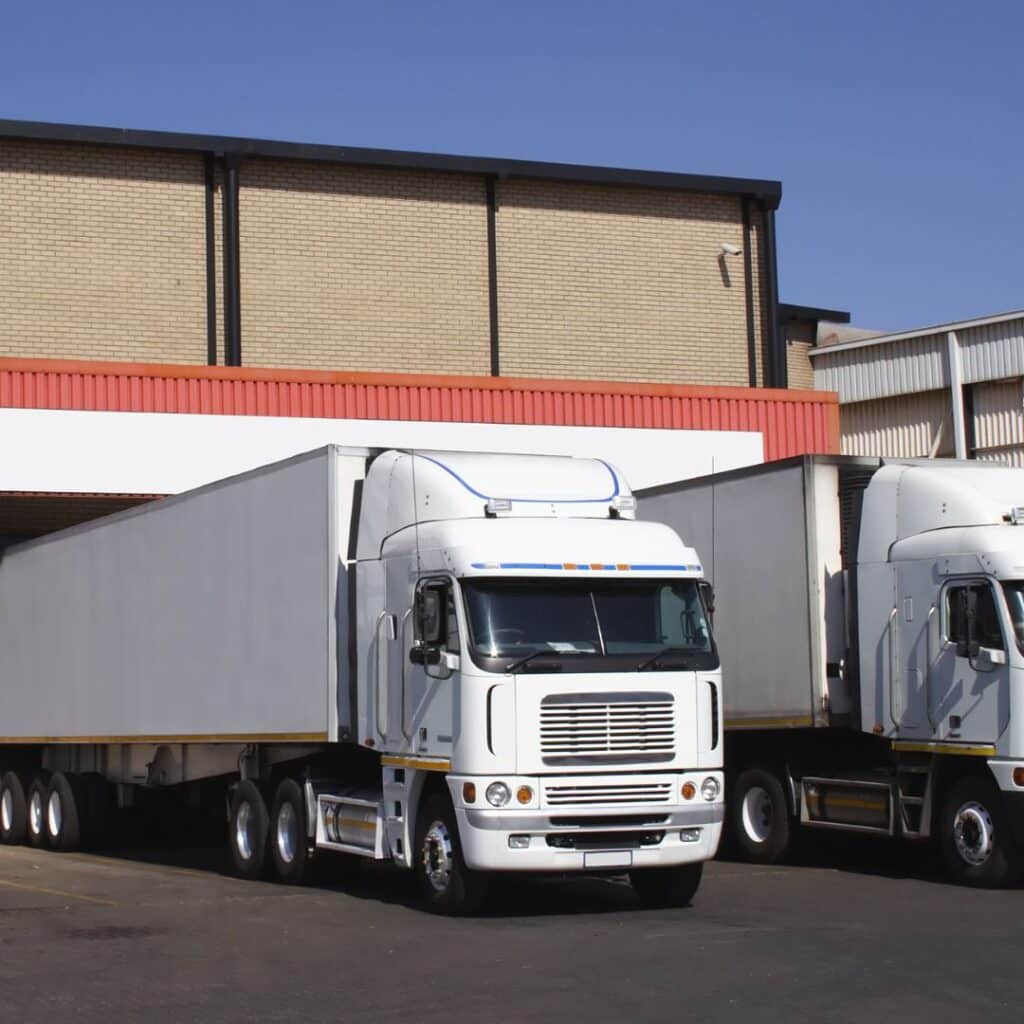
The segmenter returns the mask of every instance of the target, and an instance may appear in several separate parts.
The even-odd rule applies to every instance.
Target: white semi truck
[[[163,787],[181,787],[194,799],[227,802],[229,854],[239,875],[299,883],[312,859],[330,852],[391,862],[414,871],[430,908],[463,914],[479,906],[489,872],[628,872],[639,898],[650,903],[685,904],[698,888],[703,862],[715,854],[724,814],[718,657],[706,615],[699,558],[665,525],[635,522],[633,496],[615,468],[594,459],[326,448],[4,550],[0,559],[0,840],[68,850],[98,840],[114,811]]]
[[[807,456],[638,492],[640,517],[672,525],[700,549],[716,592],[715,629],[726,681],[725,714],[729,809],[726,834],[746,857],[764,862],[781,858],[803,829],[833,829],[939,842],[950,873],[967,884],[996,886],[1020,877],[1024,863],[1024,471],[989,464]]]

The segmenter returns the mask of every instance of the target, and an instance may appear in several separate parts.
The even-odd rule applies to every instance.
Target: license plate
[[[627,868],[632,866],[632,851],[609,851],[607,852],[584,852],[584,868]]]

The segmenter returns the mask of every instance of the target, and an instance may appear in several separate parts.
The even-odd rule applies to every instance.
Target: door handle
[[[409,704],[408,669],[409,661],[404,655],[409,645],[406,638],[407,630],[412,614],[412,607],[403,614],[398,630],[401,640],[400,646],[402,653],[401,661],[402,665],[402,696],[402,732],[407,740],[411,740],[413,734],[412,723],[412,714]]]
[[[389,648],[387,643],[395,638],[395,617],[383,610],[378,616],[375,631],[377,645],[376,714],[376,723],[378,734],[386,740],[389,719],[388,696]]]
[[[894,607],[890,614],[888,624],[888,633],[890,649],[889,654],[890,688],[890,717],[894,724],[898,727],[900,723],[901,711],[899,696],[898,650],[896,625],[898,620],[898,608]]]
[[[933,604],[928,613],[926,624],[926,658],[924,684],[927,717],[934,733],[937,728],[937,724],[933,717],[931,679],[933,660],[933,644],[932,631],[937,615],[937,607]]]

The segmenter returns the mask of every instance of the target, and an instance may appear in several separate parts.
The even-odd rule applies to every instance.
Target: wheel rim
[[[425,875],[436,893],[444,893],[449,888],[453,861],[451,836],[444,822],[434,821],[426,832],[422,852]]]
[[[741,815],[742,825],[745,833],[750,840],[757,843],[764,843],[769,837],[772,830],[774,814],[771,798],[767,791],[763,787],[753,786],[744,794],[741,806]]]
[[[991,855],[993,847],[994,827],[990,814],[984,806],[977,802],[968,802],[961,806],[954,817],[953,826],[953,834],[956,850],[963,861],[971,866],[980,866],[986,863]]]
[[[4,788],[0,801],[0,825],[4,832],[8,832],[12,829],[14,813],[13,800],[13,794],[9,788]]]
[[[298,844],[297,839],[297,817],[291,802],[286,802],[281,807],[277,816],[276,831],[276,840],[279,856],[284,863],[291,864],[295,859]]]
[[[251,825],[253,817],[252,807],[249,802],[245,801],[239,807],[236,818],[235,829],[235,841],[238,852],[242,859],[246,861],[251,860],[253,853],[253,844],[251,834]]]
[[[31,794],[29,809],[29,826],[33,835],[37,836],[41,835],[43,828],[43,795],[37,790]]]
[[[47,804],[47,822],[49,833],[52,838],[56,838],[61,835],[62,823],[62,804],[59,792],[54,791],[49,797]]]

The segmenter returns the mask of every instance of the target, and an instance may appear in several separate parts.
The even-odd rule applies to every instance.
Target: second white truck
[[[688,902],[717,846],[724,812],[719,662],[703,599],[701,560],[669,527],[634,521],[634,499],[618,471],[591,459],[329,448],[7,549],[0,556],[0,840],[68,850],[97,841],[116,810],[164,787],[183,789],[192,801],[227,804],[229,852],[239,875],[299,882],[312,858],[334,853],[387,861],[416,872],[427,905],[440,912],[465,913],[478,907],[491,872],[627,872],[641,900],[667,905]]]
[[[1024,874],[1024,471],[982,463],[807,456],[640,491],[640,517],[670,524],[698,546],[716,590],[715,626],[725,677],[725,714],[730,838],[751,860],[772,861],[784,855],[802,831],[828,829],[938,842],[951,875],[966,884],[1005,885]]]

